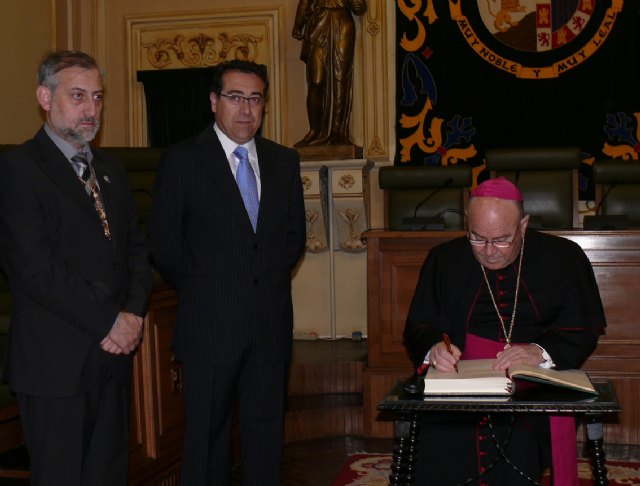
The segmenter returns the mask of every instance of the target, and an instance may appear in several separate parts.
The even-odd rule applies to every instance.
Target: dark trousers
[[[243,481],[244,486],[275,486],[280,484],[286,388],[288,364],[267,362],[256,353],[247,352],[243,359],[223,367],[214,367],[192,364],[187,360],[183,364],[185,419],[185,436],[181,480],[184,485],[202,486],[207,485],[224,486],[231,484],[231,426],[236,403],[239,419]]]
[[[26,445],[30,455],[30,466],[31,484],[38,486],[115,486],[127,484],[128,468],[128,429],[130,389],[119,384],[109,375],[105,375],[92,386],[84,395],[71,397],[47,397],[21,394],[17,395]]]

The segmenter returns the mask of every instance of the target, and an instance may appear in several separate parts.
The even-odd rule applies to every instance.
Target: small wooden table
[[[603,438],[602,418],[604,414],[618,413],[622,410],[619,404],[612,384],[605,380],[593,381],[599,395],[595,396],[554,386],[539,386],[522,393],[517,393],[503,401],[477,398],[456,397],[435,399],[423,396],[415,377],[399,382],[395,386],[378,405],[377,410],[394,412],[400,415],[396,423],[396,440],[390,478],[390,485],[395,486],[412,485],[415,478],[415,462],[417,458],[419,418],[420,414],[434,412],[489,413],[529,413],[572,414],[581,415],[585,421],[592,462],[595,485],[600,486],[608,485]]]

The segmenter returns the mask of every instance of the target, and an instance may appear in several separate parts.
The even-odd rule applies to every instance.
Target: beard
[[[95,137],[100,127],[100,122],[97,118],[89,117],[78,120],[74,127],[61,127],[57,130],[63,139],[72,144],[82,146],[92,141]],[[81,124],[88,122],[94,123],[93,128],[82,128]]]

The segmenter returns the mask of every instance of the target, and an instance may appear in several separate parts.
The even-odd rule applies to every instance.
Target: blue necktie
[[[236,174],[236,180],[243,200],[253,228],[255,233],[256,228],[259,208],[259,203],[256,178],[252,167],[248,158],[248,152],[246,148],[239,145],[233,153],[238,158],[239,162]]]

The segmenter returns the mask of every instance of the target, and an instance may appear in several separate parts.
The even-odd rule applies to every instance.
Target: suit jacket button
[[[253,244],[253,249],[256,250],[258,249],[258,244],[256,243]]]
[[[114,262],[112,265],[113,270],[117,270],[118,266],[118,264]]]
[[[258,278],[254,278],[253,283],[254,285],[258,285]]]

